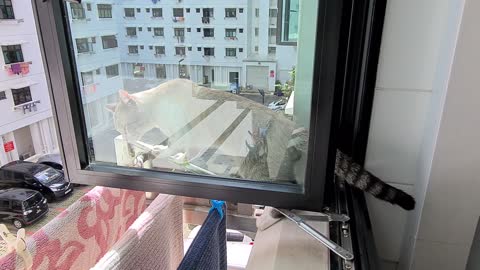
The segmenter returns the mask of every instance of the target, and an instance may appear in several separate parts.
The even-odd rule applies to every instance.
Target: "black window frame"
[[[6,100],[7,99],[6,95],[6,91],[0,91],[0,102],[2,100]]]
[[[237,49],[235,48],[225,48],[225,56],[228,57],[236,57],[237,55]]]
[[[225,8],[225,18],[237,18],[237,9],[235,8]]]
[[[213,28],[203,28],[203,37],[206,38],[214,38],[215,36],[215,29]]]
[[[163,9],[161,8],[152,8],[152,18],[163,18]],[[160,16],[155,16],[158,15]]]
[[[21,105],[33,101],[30,87],[28,86],[26,87],[11,89],[12,93],[13,101],[15,106]]]
[[[34,4],[39,26],[48,74],[51,95],[55,103],[54,113],[59,126],[62,140],[61,146],[67,175],[76,182],[93,185],[113,186],[119,188],[153,191],[184,196],[221,199],[236,202],[261,204],[279,207],[313,210],[321,210],[326,195],[324,186],[333,180],[334,152],[340,146],[337,142],[342,130],[340,123],[350,111],[347,105],[353,103],[357,105],[366,96],[373,96],[385,4],[374,5],[385,0],[373,0],[365,1],[368,8],[364,5],[353,5],[353,1],[345,0],[330,0],[320,1],[318,10],[313,87],[323,91],[312,91],[311,130],[307,166],[307,174],[304,187],[287,185],[235,180],[228,178],[213,178],[208,176],[196,175],[173,174],[159,171],[153,171],[89,163],[88,142],[77,77],[72,52],[72,45],[68,33],[69,26],[66,19],[63,1],[52,1],[34,0]],[[366,112],[371,110],[371,103],[363,101],[361,109]],[[360,16],[351,16],[359,12]],[[358,114],[358,109],[352,113]]]
[[[97,4],[98,18],[104,19],[108,19],[113,18],[112,4]]]
[[[165,55],[165,46],[155,46],[155,55]]]
[[[162,27],[154,27],[153,30],[153,35],[156,37],[164,37],[164,28]],[[157,33],[157,32],[159,32],[158,36]]]
[[[128,53],[131,54],[135,54],[133,55],[139,54],[139,46],[137,45],[128,45]]]
[[[119,64],[114,64],[105,67],[105,73],[107,78],[112,78],[116,77],[120,75],[119,70]],[[116,72],[111,72],[114,71]]]
[[[14,45],[2,45],[1,47],[4,59],[5,64],[8,64],[21,63],[25,61],[21,44],[16,44]],[[9,55],[13,56],[15,57],[9,57]],[[16,58],[14,59],[11,58]]]
[[[203,50],[204,50],[204,54],[202,55],[207,56],[215,56],[215,48],[213,47],[204,47]]]
[[[129,37],[137,37],[137,27],[126,27],[126,35]],[[134,35],[133,33],[134,31]]]
[[[173,8],[172,11],[173,17],[180,18],[178,17],[183,17],[185,16],[185,12],[184,8]],[[181,9],[181,12],[179,13],[178,14],[182,13],[181,14],[181,16],[179,16],[175,15],[177,11],[178,13]]]
[[[116,36],[117,35],[106,35],[101,37],[102,41],[102,48],[105,49],[109,49],[118,48],[118,40]],[[110,46],[105,46],[112,40],[107,40],[107,38],[111,38],[113,37],[114,42],[113,46],[109,47]]]
[[[15,19],[15,15],[12,2],[14,0],[1,0],[0,3],[0,20],[11,20]],[[6,3],[9,2],[9,4]]]
[[[135,8],[124,8],[124,17],[127,18],[135,18],[136,16]]]

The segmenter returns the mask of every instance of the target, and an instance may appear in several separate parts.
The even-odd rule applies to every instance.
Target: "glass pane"
[[[130,1],[116,1],[114,6],[93,1],[92,11],[85,14],[86,20],[79,22],[70,3],[64,4],[70,20],[71,36],[78,74],[90,147],[95,152],[91,156],[91,163],[104,163],[179,173],[200,174],[246,180],[303,185],[306,168],[315,46],[317,1],[303,0],[292,1],[297,8],[295,16],[290,16],[290,26],[294,27],[299,40],[298,46],[277,44],[277,37],[284,28],[278,25],[285,1],[280,8],[275,0],[235,1],[211,0],[203,3],[201,8],[194,4],[172,1]],[[153,13],[136,12],[150,7]],[[88,49],[88,53],[80,53]]]

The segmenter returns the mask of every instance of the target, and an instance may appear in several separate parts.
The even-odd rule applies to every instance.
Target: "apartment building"
[[[296,62],[296,42],[279,42],[280,29],[277,25],[279,20],[278,0],[266,0],[260,1],[246,0],[208,1],[180,0],[146,1],[126,0],[124,1],[91,1],[80,4],[70,4],[69,10],[77,62],[80,68],[86,107],[91,115],[101,115],[92,125],[102,122],[108,115],[97,112],[101,106],[114,99],[113,94],[122,87],[130,91],[138,91],[150,88],[164,81],[180,77],[190,79],[200,84],[219,89],[228,89],[234,85],[245,88],[274,91],[276,80],[284,82],[290,78],[290,73]],[[292,0],[283,2],[297,2],[291,6],[298,8],[298,1]]]
[[[35,155],[49,153],[58,150],[58,145],[49,96],[33,13],[30,1],[17,1],[5,0],[0,2],[0,45],[2,52],[0,63],[2,67],[0,71],[0,135],[1,139],[0,156],[0,166],[14,160],[25,159]]]

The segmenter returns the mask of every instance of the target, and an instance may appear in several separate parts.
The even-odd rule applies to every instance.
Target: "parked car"
[[[56,200],[66,196],[73,191],[73,187],[70,183],[66,181],[63,172],[46,165],[23,161],[15,161],[7,164],[0,168],[0,188],[8,188],[13,187],[33,189],[38,191],[50,201]]]
[[[0,190],[0,219],[11,222],[15,228],[19,229],[35,222],[47,214],[49,210],[46,198],[38,191],[27,189],[12,188],[10,189]]]
[[[36,163],[43,164],[51,167],[57,170],[63,170],[63,163],[60,154],[46,154],[38,158],[38,159]]]

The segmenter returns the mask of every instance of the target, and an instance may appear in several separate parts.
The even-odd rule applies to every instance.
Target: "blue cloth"
[[[226,215],[221,215],[219,211],[210,211],[206,219],[183,259],[177,270],[226,270],[227,268],[226,228]]]

